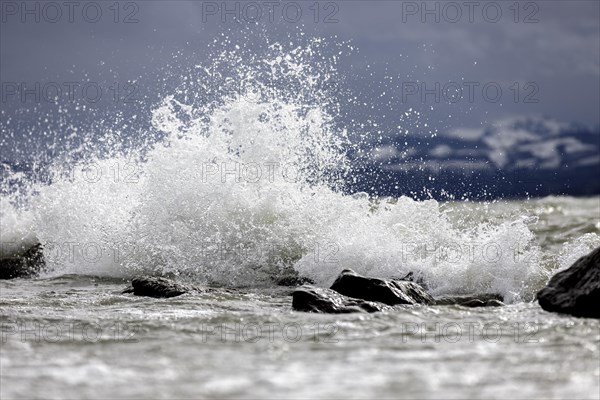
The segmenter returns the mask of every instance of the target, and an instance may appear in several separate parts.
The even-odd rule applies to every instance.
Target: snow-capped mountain
[[[452,196],[486,197],[561,194],[583,195],[600,194],[600,127],[592,128],[578,124],[560,122],[552,119],[537,117],[518,117],[498,121],[488,127],[455,129],[430,138],[404,136],[400,141],[385,143],[372,148],[369,153],[369,161],[365,161],[363,178],[355,185],[354,189],[368,191],[379,190],[379,194],[391,195],[414,194],[426,196],[440,194],[448,194]]]
[[[494,167],[501,169],[524,168],[548,170],[571,166],[588,166],[600,163],[599,140],[599,132],[578,125],[561,123],[553,119],[531,118],[517,118],[501,121],[488,128],[476,130],[455,130],[445,133],[446,137],[452,138],[464,143],[464,147],[469,147],[482,150],[478,155],[490,161]],[[466,153],[459,148],[455,149],[449,147],[448,156],[462,156]],[[429,153],[433,156],[440,153],[439,149],[434,149]]]

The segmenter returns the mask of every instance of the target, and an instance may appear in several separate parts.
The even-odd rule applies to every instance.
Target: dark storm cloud
[[[544,114],[560,120],[598,124],[600,68],[599,2],[593,1],[541,1],[520,3],[517,15],[512,2],[476,2],[472,14],[465,2],[456,2],[449,8],[446,2],[343,1],[319,3],[318,14],[314,11],[314,2],[256,2],[262,14],[258,25],[247,21],[257,16],[256,9],[248,8],[249,2],[151,1],[121,2],[118,15],[110,8],[113,2],[97,2],[104,13],[97,22],[88,22],[80,11],[90,2],[78,2],[71,22],[62,5],[63,16],[57,23],[45,22],[42,10],[47,2],[13,2],[2,0],[0,65],[2,82],[21,82],[75,80],[125,81],[136,78],[140,85],[150,86],[152,82],[144,82],[144,76],[155,77],[161,67],[177,64],[174,53],[191,53],[201,62],[209,44],[225,32],[241,43],[248,38],[248,31],[261,31],[272,41],[287,40],[287,31],[303,31],[308,36],[315,35],[335,40],[349,40],[359,50],[340,61],[352,68],[354,76],[349,78],[358,94],[374,96],[385,89],[394,100],[388,100],[388,126],[396,126],[395,114],[413,106],[428,113],[427,120],[441,130],[490,123],[505,116],[520,114]],[[416,82],[430,89],[437,83],[455,82],[461,84],[465,82],[495,82],[503,89],[503,98],[497,103],[482,99],[480,92],[472,103],[464,100],[452,105],[436,102],[432,95],[424,100],[418,94],[402,98],[403,84]],[[521,97],[532,93],[522,87],[528,83],[535,84],[534,104],[513,100],[512,86],[518,83]],[[31,9],[40,8],[40,22],[35,22],[35,15],[23,13],[24,4]],[[297,7],[303,13],[298,22],[293,22]],[[494,22],[497,7],[502,11],[501,18]],[[10,100],[2,103],[3,110],[12,107]],[[226,9],[238,13],[239,21]],[[390,84],[385,81],[385,76],[394,77]],[[427,10],[440,10],[433,14],[422,13]],[[376,99],[367,97],[364,101],[371,103]],[[457,19],[456,4],[462,16]]]

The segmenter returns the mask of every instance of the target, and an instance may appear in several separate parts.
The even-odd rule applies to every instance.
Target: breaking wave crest
[[[210,65],[198,66],[181,87],[162,101],[151,113],[152,129],[162,134],[161,139],[118,154],[53,164],[49,182],[29,182],[26,192],[6,194],[1,198],[4,253],[40,241],[44,247],[50,275],[67,273],[129,276],[141,273],[169,274],[197,281],[236,286],[266,284],[279,277],[297,274],[327,286],[346,267],[371,276],[398,277],[412,272],[435,293],[500,292],[510,300],[528,299],[547,277],[527,217],[497,222],[470,223],[457,221],[442,204],[432,200],[372,198],[363,193],[349,194],[344,191],[344,180],[352,178],[352,163],[346,153],[352,144],[346,131],[337,124],[336,114],[341,108],[336,92],[336,57],[323,57],[324,40],[314,40],[307,45],[296,47],[271,45],[260,56],[239,50],[216,52]]]

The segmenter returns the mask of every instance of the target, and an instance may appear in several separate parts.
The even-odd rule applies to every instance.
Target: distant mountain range
[[[439,133],[433,137],[407,134],[362,149],[361,153],[350,153],[354,172],[348,177],[346,188],[347,192],[366,192],[373,195],[394,196],[406,195],[417,198],[460,199],[480,199],[507,198],[531,196],[564,195],[583,196],[600,194],[600,127],[590,127],[575,123],[563,123],[549,118],[535,117],[518,117],[498,121],[490,126],[473,129],[458,129]],[[31,174],[33,170],[44,171],[44,163],[32,164],[30,160],[5,161],[0,164],[0,182],[7,182],[10,176],[9,171]]]
[[[533,117],[518,117],[498,121],[491,126],[473,129],[459,129],[441,133],[434,137],[405,137],[373,147],[366,157],[357,158],[356,163],[361,171],[356,181],[351,184],[351,191],[362,191],[383,195],[410,195],[422,198],[483,198],[541,196],[553,194],[580,195],[600,195],[600,127],[591,128],[580,124],[559,122],[549,118]]]

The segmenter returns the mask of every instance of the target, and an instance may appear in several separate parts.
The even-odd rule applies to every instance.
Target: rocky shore
[[[465,295],[433,297],[428,293],[424,284],[413,280],[413,275],[409,274],[403,278],[387,280],[362,276],[349,269],[344,269],[329,289],[315,287],[309,279],[301,277],[288,277],[277,280],[275,284],[292,287],[292,309],[296,311],[319,313],[345,313],[358,312],[369,313],[387,310],[397,306],[408,306],[419,305],[442,306],[456,305],[464,307],[496,307],[504,305],[502,296],[496,293],[477,293]],[[570,267],[555,274],[543,289],[537,293],[537,299],[541,307],[547,311],[572,315],[577,317],[600,318],[600,247],[580,259]],[[167,298],[207,291],[231,289],[203,288],[178,282],[164,277],[143,276],[132,279],[131,286],[123,291],[138,296]],[[0,259],[0,279],[9,279],[33,277],[45,268],[45,263],[42,246],[37,244],[19,253]]]
[[[501,295],[496,294],[479,294],[456,296],[445,296],[437,299],[428,294],[423,287],[409,280],[386,280],[362,276],[347,268],[338,277],[329,289],[306,285],[297,286],[292,291],[292,309],[296,311],[319,313],[345,313],[358,312],[369,313],[387,310],[399,305],[459,305],[468,307],[503,306]],[[179,283],[163,277],[153,277],[148,276],[133,278],[131,287],[124,289],[124,293],[157,298],[165,298],[174,297],[188,293],[192,294],[208,290],[219,290],[217,289],[204,289]]]

